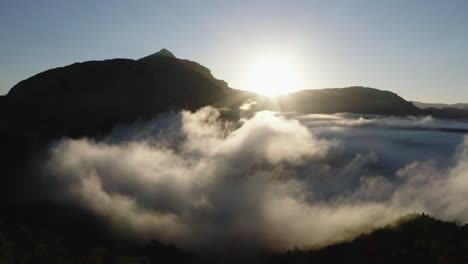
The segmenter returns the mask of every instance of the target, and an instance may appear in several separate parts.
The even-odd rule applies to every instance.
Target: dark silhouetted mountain
[[[468,113],[468,104],[460,104],[462,103],[454,104],[437,104],[417,102],[412,103],[419,108],[424,110],[424,112],[430,115],[435,116],[441,118],[455,118],[464,119],[468,118],[467,111]]]
[[[164,50],[139,60],[119,59],[78,63],[45,71],[20,82],[11,89],[7,95],[0,97],[0,146],[0,159],[3,163],[1,195],[19,194],[24,197],[27,180],[24,175],[31,157],[36,156],[51,140],[63,137],[94,137],[106,134],[117,124],[153,117],[158,114],[170,111],[178,111],[182,109],[195,110],[207,105],[236,108],[253,94],[229,88],[226,82],[213,77],[210,70],[192,61],[175,58],[169,51]]]
[[[425,114],[440,118],[455,119],[467,119],[468,117],[468,110],[465,110],[457,108],[441,108],[443,109],[435,108],[428,108],[423,110]]]
[[[393,93],[365,87],[353,87],[338,89],[304,90],[274,99],[267,98],[253,93],[229,88],[226,82],[213,77],[209,69],[195,62],[176,58],[170,51],[164,49],[156,53],[137,60],[127,59],[116,59],[78,63],[45,71],[18,83],[4,96],[0,98],[0,108],[2,112],[2,133],[7,130],[16,137],[21,136],[32,141],[45,140],[66,136],[71,137],[91,137],[104,134],[117,124],[150,117],[168,111],[178,111],[182,109],[193,110],[209,105],[237,109],[242,102],[249,98],[257,100],[259,109],[294,111],[305,113],[326,113],[349,112],[366,114],[415,115],[431,114],[435,116],[460,118],[468,116],[468,111],[450,111],[422,110]]]
[[[329,246],[323,249],[306,251],[298,250],[294,250],[273,258],[268,264],[330,263],[443,263],[468,263],[468,226],[464,225],[462,226],[455,223],[437,220],[426,215],[414,215],[402,220],[399,224],[380,229],[368,234],[365,234],[351,241]]]
[[[3,183],[0,189],[2,195],[25,192],[25,179],[21,180],[30,158],[36,156],[51,140],[63,137],[98,137],[106,134],[117,124],[131,122],[140,119],[150,118],[158,114],[170,111],[193,110],[209,105],[232,109],[225,112],[225,116],[238,119],[238,107],[249,98],[256,100],[258,109],[293,111],[304,113],[328,113],[347,112],[367,114],[408,115],[430,115],[449,118],[468,118],[468,110],[430,109],[422,110],[392,92],[363,87],[353,87],[338,89],[304,90],[276,98],[269,98],[249,92],[230,88],[225,81],[216,79],[209,69],[195,62],[177,58],[169,51],[164,49],[156,53],[137,60],[127,59],[115,59],[100,61],[87,61],[45,71],[20,82],[12,88],[6,96],[0,96],[0,142],[2,147],[0,154],[4,169]]]
[[[84,136],[90,136],[107,131],[117,123],[152,116],[159,113],[181,109],[194,110],[207,105],[214,105],[219,104],[223,106],[238,105],[242,101],[235,96],[247,94],[228,87],[226,82],[214,78],[208,69],[192,61],[177,59],[168,50],[164,50],[139,60],[123,59],[117,59],[77,63],[64,67],[49,70],[36,75],[19,83],[12,88],[6,96],[9,116],[9,127],[17,128],[22,131],[33,128],[35,134],[48,138],[52,137],[69,136],[75,137]]]
[[[411,103],[405,100],[394,93],[366,87],[354,86],[356,87],[312,90],[303,90],[283,96],[279,98],[279,105],[282,110],[289,111],[295,111],[305,113],[328,113],[326,114],[346,112],[351,113],[374,114],[403,115],[420,115],[425,114]]]
[[[338,89],[304,90],[276,98],[268,98],[253,93],[230,88],[226,82],[215,78],[207,68],[195,62],[177,58],[169,51],[164,49],[156,53],[137,60],[127,59],[116,59],[78,63],[45,71],[20,82],[12,88],[6,96],[0,96],[0,142],[2,146],[0,157],[5,163],[7,179],[16,183],[30,156],[34,156],[51,140],[62,137],[94,137],[106,134],[117,124],[148,118],[167,111],[194,110],[209,105],[231,109],[230,116],[234,118],[238,115],[238,107],[249,98],[256,100],[258,109],[293,111],[304,113],[328,113],[347,112],[367,114],[408,115],[429,115],[448,118],[468,118],[468,110],[430,109],[422,110],[392,92],[363,87],[353,87]],[[4,184],[6,191],[15,193],[9,184]]]
[[[468,119],[468,110],[453,108],[447,108],[437,109],[435,108],[421,109],[417,107],[411,102],[407,101],[393,92],[380,90],[373,88],[358,86],[353,87],[303,90],[292,93],[273,99],[258,97],[255,99],[260,103],[256,106],[260,109],[266,109],[284,111],[293,111],[306,114],[313,113],[331,114],[336,113],[347,113],[376,114],[400,116],[409,115],[430,115],[437,118],[460,119]]]
[[[439,103],[427,103],[415,101],[412,101],[413,104],[417,107],[421,109],[434,108],[440,109],[447,108],[455,108],[464,110],[468,110],[468,104],[464,103],[449,104]]]

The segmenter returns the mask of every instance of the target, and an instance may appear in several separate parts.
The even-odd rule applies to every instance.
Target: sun
[[[268,96],[277,96],[298,90],[302,88],[302,78],[296,65],[292,60],[282,56],[264,56],[256,59],[247,67],[247,71],[245,77],[245,88],[260,94]]]

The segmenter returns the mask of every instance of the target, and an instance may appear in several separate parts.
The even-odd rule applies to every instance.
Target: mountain
[[[229,88],[226,82],[214,78],[209,70],[195,62],[179,59],[167,50],[162,51],[138,60],[124,59],[116,59],[100,61],[89,61],[49,70],[38,74],[19,83],[12,88],[4,99],[7,109],[8,127],[22,130],[31,129],[41,137],[50,138],[64,136],[78,137],[83,136],[91,136],[109,131],[115,124],[152,116],[159,113],[183,109],[194,110],[206,105],[214,105],[218,104],[222,106],[238,105],[246,98],[235,99],[247,93]]]
[[[439,103],[427,103],[415,101],[412,101],[413,104],[417,107],[421,109],[434,108],[439,109],[448,108],[452,108],[464,110],[468,110],[468,104],[464,103],[449,104]]]
[[[177,58],[169,50],[163,50],[137,60],[129,59],[114,59],[99,61],[87,61],[45,71],[20,82],[11,89],[6,96],[0,96],[0,116],[3,121],[0,125],[0,134],[10,130],[10,135],[21,136],[29,140],[47,141],[51,139],[65,136],[70,137],[92,137],[105,134],[117,124],[151,117],[157,114],[169,111],[178,111],[182,109],[193,110],[208,105],[233,109],[234,115],[240,105],[249,98],[256,100],[258,109],[293,111],[304,113],[330,113],[347,112],[367,114],[408,115],[430,115],[448,118],[468,118],[468,111],[439,110],[435,109],[422,110],[392,92],[357,86],[339,89],[304,90],[274,99],[248,92],[230,88],[226,82],[215,78],[209,69],[195,62]]]
[[[150,118],[158,114],[170,111],[178,111],[182,109],[195,110],[207,105],[236,108],[252,94],[229,88],[226,82],[214,78],[208,69],[195,62],[176,58],[167,49],[138,60],[126,59],[116,59],[78,63],[45,71],[20,82],[11,89],[6,96],[0,96],[0,146],[0,156],[2,171],[2,184],[0,188],[0,195],[4,201],[25,197],[24,192],[34,192],[34,183],[29,180],[28,173],[30,161],[42,151],[52,140],[63,137],[77,138],[82,137],[98,137],[106,134],[117,124],[131,122],[140,119]]]
[[[424,113],[411,103],[405,100],[396,94],[388,91],[382,91],[377,89],[365,87],[356,86],[354,87],[329,89],[309,90],[300,91],[281,97],[279,101],[281,108],[287,111],[295,111],[305,113],[338,113],[343,112],[369,114],[409,115],[421,115]]]
[[[414,101],[412,103],[417,107],[421,109],[426,113],[433,116],[441,118],[451,118],[466,119],[468,110],[468,104],[460,104],[462,103],[454,104],[441,104],[425,103]]]
[[[239,118],[239,107],[248,99],[256,100],[258,110],[295,111],[301,113],[331,113],[348,112],[366,114],[409,115],[430,115],[447,118],[468,118],[468,111],[457,109],[420,109],[392,92],[359,86],[344,88],[309,90],[300,91],[276,98],[269,98],[250,92],[230,88],[226,82],[215,78],[209,69],[193,61],[178,58],[168,50],[163,50],[137,60],[129,59],[116,59],[83,62],[44,71],[18,83],[4,96],[0,96],[0,156],[4,170],[3,183],[0,189],[0,196],[17,196],[25,191],[27,181],[32,189],[35,183],[29,183],[27,173],[29,161],[39,154],[52,140],[63,137],[79,138],[84,137],[99,137],[106,134],[116,125],[149,118],[168,111],[195,110],[208,105],[232,110],[223,112],[226,118]]]

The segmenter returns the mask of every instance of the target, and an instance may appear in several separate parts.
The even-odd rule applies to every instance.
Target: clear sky
[[[366,0],[242,1],[208,1],[202,0],[144,1],[98,0],[94,1],[0,0],[0,94],[4,94],[19,81],[44,70],[81,61],[120,57],[137,59],[166,47],[179,57],[197,61],[210,68],[215,76],[225,80],[234,88],[245,88],[245,70],[256,58],[266,55],[277,54],[290,56],[302,77],[301,88],[318,88],[360,85],[393,91],[407,99],[434,102],[468,102],[468,1],[464,0],[385,0]]]

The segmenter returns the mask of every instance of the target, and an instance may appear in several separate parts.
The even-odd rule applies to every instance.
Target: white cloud
[[[377,152],[361,150],[346,143],[347,139],[313,131],[327,124],[341,127],[345,135],[349,125],[363,120],[338,115],[326,116],[285,117],[275,112],[260,112],[238,124],[221,120],[218,111],[212,108],[204,108],[194,113],[187,112],[167,114],[147,123],[117,128],[109,137],[98,142],[85,139],[60,141],[52,150],[44,172],[58,182],[63,193],[59,196],[84,207],[109,220],[116,230],[138,239],[157,238],[192,250],[224,250],[285,249],[297,246],[305,248],[319,246],[351,238],[360,233],[389,223],[406,213],[424,211],[446,219],[468,221],[468,207],[463,199],[468,191],[468,139],[461,147],[451,166],[439,168],[437,164],[429,161],[418,161],[419,156],[407,161],[408,165],[398,171],[397,175],[386,175],[387,171],[379,169],[383,162]],[[409,126],[409,122],[392,119],[367,120],[366,123],[382,123],[387,126]],[[387,150],[392,154],[399,155],[395,150]]]

